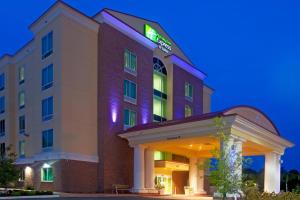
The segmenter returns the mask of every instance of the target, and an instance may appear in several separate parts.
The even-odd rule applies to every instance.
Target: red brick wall
[[[61,191],[62,192],[85,193],[89,193],[96,192],[98,189],[97,180],[98,164],[96,163],[80,161],[70,160],[57,160],[52,163],[54,178],[54,182],[41,182],[41,168],[45,162],[41,161],[33,163],[31,166],[33,170],[33,185],[36,190]]]
[[[185,117],[185,104],[190,105],[193,111],[193,115],[199,115],[203,113],[203,81],[182,69],[176,65],[174,65],[173,72],[173,119],[181,119]],[[193,85],[193,101],[191,102],[185,99],[185,82],[188,82]]]
[[[138,124],[142,124],[143,118],[147,122],[152,122],[152,64],[153,52],[110,26],[104,24],[100,26],[99,37],[98,83],[99,88],[98,95],[98,121],[99,161],[99,192],[110,191],[112,183],[132,185],[133,180],[133,149],[129,147],[128,142],[120,138],[118,135],[123,129],[123,109],[126,107],[137,112],[137,120]],[[137,105],[123,102],[123,82],[125,78],[133,81],[137,83]],[[137,77],[124,72],[124,49],[128,49],[137,55]],[[112,122],[112,110],[117,111],[116,123]]]

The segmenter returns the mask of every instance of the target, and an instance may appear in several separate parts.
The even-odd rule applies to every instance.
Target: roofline
[[[64,2],[63,0],[58,0],[54,3],[47,9],[35,20],[27,27],[30,29],[37,23],[38,23],[38,21],[42,19],[45,15],[46,14],[54,7],[59,4],[61,4],[67,7],[81,15],[86,18],[87,18],[96,23],[99,24],[99,22],[95,20],[81,11]]]
[[[152,20],[142,17],[128,13],[127,13],[120,11],[108,8],[103,8],[103,9],[97,12],[93,17],[93,18],[100,14],[103,10],[108,10],[108,11],[110,10],[114,12],[118,12],[118,13],[126,15],[137,18],[147,21],[158,24],[160,27],[169,37],[175,44],[188,60],[190,62],[189,64],[195,65],[189,57],[182,49],[178,44],[170,35],[160,23],[156,21]]]

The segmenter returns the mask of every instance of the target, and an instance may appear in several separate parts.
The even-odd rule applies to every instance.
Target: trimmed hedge
[[[53,195],[53,192],[51,191],[43,191],[27,190],[10,190],[6,191],[6,193],[0,193],[0,196],[27,196],[44,195]]]

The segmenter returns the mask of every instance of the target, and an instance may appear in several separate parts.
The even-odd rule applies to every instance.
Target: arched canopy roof
[[[223,111],[223,114],[226,115],[236,114],[262,127],[276,135],[280,136],[280,134],[278,130],[270,118],[265,114],[261,111],[256,108],[250,106],[246,106],[242,105],[244,106],[238,106],[232,107]]]

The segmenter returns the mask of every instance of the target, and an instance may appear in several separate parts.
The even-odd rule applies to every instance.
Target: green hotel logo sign
[[[150,26],[151,25],[145,24],[144,27],[144,32],[145,36],[151,40],[152,41],[158,44],[158,47],[163,51],[167,53],[168,53],[172,50],[171,46],[171,42],[167,39],[158,33],[158,31]]]

